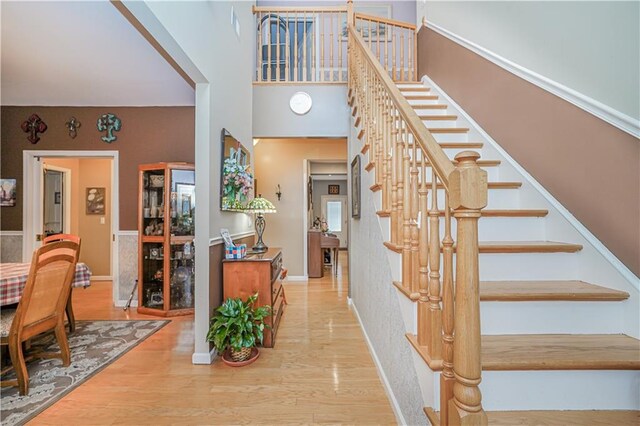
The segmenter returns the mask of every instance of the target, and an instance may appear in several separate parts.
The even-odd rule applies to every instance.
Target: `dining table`
[[[28,277],[31,265],[30,261],[29,263],[0,263],[0,306],[4,306],[14,304],[19,302],[25,287]],[[78,262],[76,265],[76,270],[72,283],[72,287],[81,287],[85,288],[90,286],[91,271],[85,263]]]

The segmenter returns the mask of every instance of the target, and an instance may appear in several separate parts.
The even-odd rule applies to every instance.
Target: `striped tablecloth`
[[[0,306],[18,303],[20,299],[27,281],[29,271],[31,263],[2,263],[0,266]],[[71,286],[76,287],[86,287],[90,286],[90,282],[91,272],[85,263],[77,263],[75,276]]]

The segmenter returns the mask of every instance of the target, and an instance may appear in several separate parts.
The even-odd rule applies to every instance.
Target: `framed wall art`
[[[351,200],[351,206],[352,218],[360,219],[361,213],[361,171],[360,156],[357,154],[351,164],[351,189],[352,195]]]
[[[5,207],[12,207],[16,205],[16,179],[0,179],[0,206]]]
[[[86,215],[105,215],[106,193],[106,188],[102,187],[86,187]]]

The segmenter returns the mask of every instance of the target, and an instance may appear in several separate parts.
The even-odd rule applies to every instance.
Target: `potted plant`
[[[229,298],[218,308],[210,323],[210,327],[207,336],[207,341],[212,342],[217,351],[222,354],[223,361],[229,364],[238,363],[244,365],[256,359],[259,354],[256,345],[262,343],[265,326],[264,320],[270,313],[269,306],[253,307],[259,295],[256,293],[243,302],[241,298]]]

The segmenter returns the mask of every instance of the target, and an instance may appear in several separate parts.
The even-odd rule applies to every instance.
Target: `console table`
[[[286,302],[281,279],[282,269],[282,253],[280,248],[269,248],[266,252],[258,254],[248,254],[244,259],[223,259],[223,273],[224,299],[231,298],[240,298],[244,300],[257,292],[258,296],[255,306],[257,307],[266,305],[270,307],[272,314],[265,319],[265,324],[269,324],[270,328],[265,328],[264,333],[263,346],[268,348],[273,347],[279,324]]]

